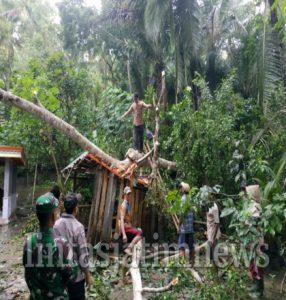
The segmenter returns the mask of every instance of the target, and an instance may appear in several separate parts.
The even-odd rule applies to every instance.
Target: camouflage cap
[[[37,213],[45,213],[47,214],[52,212],[52,210],[58,207],[59,203],[58,199],[54,197],[52,193],[48,193],[46,194],[41,196],[37,199],[36,204],[36,209]]]

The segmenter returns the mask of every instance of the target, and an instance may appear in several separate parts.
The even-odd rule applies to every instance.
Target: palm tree
[[[171,48],[175,59],[176,81],[176,97],[183,91],[183,88],[191,84],[193,75],[197,68],[196,63],[196,58],[198,57],[199,39],[198,39],[200,30],[199,21],[199,7],[196,0],[185,1],[183,0],[147,0],[145,11],[145,26],[147,37],[153,42],[155,49],[166,49]],[[159,56],[157,63],[158,65],[158,72],[163,66],[164,58]]]

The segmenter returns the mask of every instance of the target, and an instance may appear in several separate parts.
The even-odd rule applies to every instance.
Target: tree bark
[[[165,73],[163,70],[162,74],[161,85],[161,92],[157,104],[153,98],[153,104],[155,108],[155,128],[153,140],[154,146],[153,163],[152,168],[152,172],[151,177],[154,178],[156,177],[159,164],[159,144],[158,140],[159,136],[160,120],[160,107],[164,92],[166,88],[165,85]]]
[[[142,241],[140,241],[134,246],[132,256],[132,261],[130,269],[130,273],[132,278],[133,292],[133,300],[143,300],[143,298],[142,293],[146,292],[153,293],[158,293],[163,292],[169,290],[178,283],[178,278],[173,279],[167,286],[156,288],[143,287],[142,284],[140,269],[139,267],[142,253]]]
[[[31,102],[14,95],[1,89],[0,90],[0,101],[4,103],[9,105],[14,106],[42,120],[48,124],[59,130],[68,137],[84,149],[94,155],[102,161],[112,167],[115,167],[119,165],[122,165],[127,167],[133,163],[128,158],[123,161],[119,161],[103,151],[84,136],[79,132],[72,126],[46,109],[42,107]],[[165,168],[172,169],[176,169],[176,163],[162,159],[159,159],[159,166]]]

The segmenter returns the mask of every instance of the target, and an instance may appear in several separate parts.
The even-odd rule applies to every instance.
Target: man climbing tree
[[[120,226],[123,242],[125,243],[129,242],[130,243],[128,246],[124,251],[126,254],[130,255],[132,254],[132,250],[134,246],[142,237],[142,231],[133,227],[132,227],[130,211],[131,211],[129,201],[130,201],[131,191],[130,187],[126,186],[124,189],[124,199],[121,205],[120,210]]]
[[[133,123],[134,127],[133,130],[134,148],[140,152],[143,152],[144,129],[143,114],[143,108],[148,109],[152,107],[152,106],[153,105],[144,103],[144,101],[140,100],[139,97],[138,93],[134,93],[133,100],[134,101],[128,110],[122,115],[121,119],[123,118],[132,112],[133,114]]]

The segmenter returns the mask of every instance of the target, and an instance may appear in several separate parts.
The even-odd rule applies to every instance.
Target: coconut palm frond
[[[160,33],[164,24],[165,24],[166,20],[170,21],[170,8],[171,2],[168,0],[148,0],[146,6],[144,15],[145,23],[145,27],[146,33],[149,38],[154,41],[158,41]]]
[[[220,27],[220,19],[219,21],[220,13],[220,7],[218,6],[214,6],[209,16],[208,20],[208,24],[207,29],[208,27],[208,32],[210,43],[210,47],[213,48],[214,48],[216,40],[219,35]]]
[[[282,183],[281,183],[285,168],[286,164],[286,154],[285,152],[278,166],[274,177],[272,181],[268,182],[263,191],[263,197],[266,201],[270,199],[274,192],[279,191],[280,187],[282,187]]]
[[[177,92],[182,91],[183,87],[189,85],[191,80],[190,75],[190,68],[191,62],[194,58],[198,56],[199,47],[201,42],[201,34],[199,18],[199,7],[196,1],[185,1],[181,0],[176,2],[176,8],[174,12],[174,26],[176,45],[176,50],[175,57],[176,55],[177,77]]]
[[[261,80],[264,86],[260,86],[261,90],[260,97],[260,102],[262,105],[264,114],[266,115],[270,112],[269,105],[273,98],[275,91],[278,87],[283,79],[282,58],[281,48],[280,44],[279,39],[276,33],[268,29],[265,34],[265,41],[263,49],[263,54],[262,58],[265,60],[262,63],[263,73],[261,74],[263,77]]]

